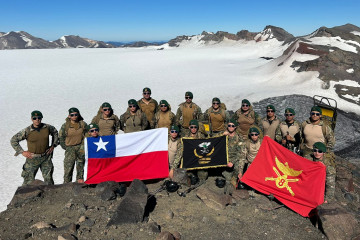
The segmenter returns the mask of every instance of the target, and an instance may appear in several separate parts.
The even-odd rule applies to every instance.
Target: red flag
[[[309,217],[309,212],[324,202],[324,196],[326,172],[326,168],[324,164],[320,162],[313,162],[298,155],[281,146],[269,137],[265,136],[255,159],[242,178],[241,181],[255,189],[267,195],[272,194],[282,203],[301,215],[305,217]]]

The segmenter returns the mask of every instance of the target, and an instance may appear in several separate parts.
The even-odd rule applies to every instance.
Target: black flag
[[[186,168],[187,170],[200,169],[212,168],[219,167],[224,167],[227,165],[228,161],[227,140],[227,136],[223,136],[217,137],[203,139],[182,138],[183,150],[183,159],[181,163],[181,168]]]

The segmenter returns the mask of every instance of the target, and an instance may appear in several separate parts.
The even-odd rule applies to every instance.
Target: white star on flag
[[[96,153],[97,152],[101,149],[105,149],[103,150],[107,151],[106,146],[109,142],[103,142],[101,136],[99,142],[94,142],[95,145],[97,145],[97,149]]]

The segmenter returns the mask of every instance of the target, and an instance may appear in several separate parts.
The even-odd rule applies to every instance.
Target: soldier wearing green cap
[[[155,128],[159,128],[164,127],[168,128],[170,131],[170,126],[174,125],[175,123],[175,114],[171,111],[171,107],[169,104],[166,100],[161,100],[159,105],[159,109],[155,114],[154,120]]]
[[[170,131],[168,143],[168,149],[169,157],[168,155],[169,161],[169,166],[171,170],[170,171],[169,176],[172,177],[174,167],[175,168],[176,168],[174,165],[175,158],[177,151],[180,147],[181,143],[181,140],[179,136],[179,127],[175,125],[173,125],[170,127]]]
[[[244,151],[244,140],[241,135],[240,135],[235,131],[238,125],[235,120],[231,119],[227,124],[227,130],[222,134],[228,136],[228,152],[229,162],[226,168],[222,173],[226,181],[224,192],[226,194],[232,194],[236,186],[237,182],[237,178],[241,179],[242,173],[240,170],[240,165],[245,165],[240,162],[245,160],[242,155]]]
[[[196,104],[192,102],[193,96],[192,92],[187,91],[185,94],[185,102],[184,102],[180,104],[176,114],[176,124],[181,127],[181,135],[184,136],[188,134],[189,132],[188,128],[189,128],[188,122],[189,124],[190,120],[195,119],[200,120],[202,116],[202,112],[200,107]]]
[[[58,132],[54,126],[48,124],[42,123],[43,116],[41,112],[36,110],[31,113],[32,126],[31,125],[24,129],[19,132],[12,137],[10,142],[15,151],[16,151],[15,156],[22,154],[26,159],[26,161],[23,166],[23,170],[21,175],[24,179],[23,185],[27,185],[34,181],[37,172],[40,167],[45,184],[54,185],[53,176],[53,171],[54,169],[52,161],[53,151],[55,147],[59,144]],[[26,139],[27,143],[28,150],[24,151],[19,142]],[[52,142],[50,144],[49,140],[49,136],[51,136]]]
[[[229,114],[226,110],[226,108],[225,104],[221,103],[220,99],[216,97],[212,99],[212,106],[208,109],[207,109],[203,115],[203,119],[209,124],[210,128],[210,135],[213,136],[221,136],[226,129],[227,122],[231,119]]]
[[[266,108],[266,117],[262,119],[259,126],[263,132],[264,136],[266,135],[270,137],[271,139],[275,140],[276,129],[277,129],[281,121],[278,119],[275,113],[276,111],[275,107],[272,105],[268,105]]]
[[[251,104],[248,99],[243,99],[242,102],[241,108],[236,111],[232,118],[239,124],[237,128],[237,132],[242,135],[243,139],[247,139],[248,135],[248,130],[249,132],[250,127],[255,126],[259,124],[261,119],[260,118],[257,113],[253,110],[253,108]]]
[[[332,150],[335,144],[335,138],[334,133],[330,125],[322,119],[322,109],[318,106],[312,106],[310,114],[310,118],[301,124],[301,138],[302,142],[301,146],[303,158],[304,157],[311,160],[312,148],[315,142],[320,142],[324,143],[326,147],[328,152],[332,152]]]
[[[121,130],[122,130],[126,133],[141,131],[146,129],[148,125],[148,122],[145,113],[141,111],[141,110],[138,105],[138,102],[134,99],[130,99],[128,102],[128,108],[125,113],[121,115],[120,120]]]
[[[104,102],[100,107],[96,116],[92,119],[91,123],[96,123],[99,127],[99,135],[102,136],[114,135],[117,134],[120,128],[120,123],[119,118],[115,115],[113,110],[111,106],[108,102]]]
[[[300,139],[300,123],[294,119],[295,115],[295,110],[291,108],[286,108],[285,111],[285,121],[281,122],[276,130],[276,141],[291,151],[297,152],[299,149]]]
[[[336,169],[335,163],[328,158],[326,153],[327,151],[325,144],[321,142],[318,142],[314,143],[312,151],[313,151],[312,158],[313,156],[313,161],[319,161],[323,163],[326,167],[326,175],[325,194],[325,202],[327,203],[330,201],[334,200],[335,197]]]
[[[84,182],[84,170],[85,158],[81,152],[81,148],[86,132],[87,124],[84,122],[79,110],[73,107],[68,110],[69,113],[66,119],[59,132],[60,143],[61,147],[65,150],[64,167],[64,183],[72,182],[73,171],[76,162],[76,178],[77,182],[82,183]]]
[[[248,137],[245,141],[243,151],[244,149],[243,155],[241,155],[245,158],[241,161],[240,166],[240,173],[244,171],[245,165],[247,165],[247,169],[249,167],[255,158],[260,148],[262,141],[262,139],[260,135],[260,130],[256,127],[251,127],[248,133]]]
[[[154,120],[154,116],[155,114],[158,110],[158,103],[155,99],[151,98],[151,89],[147,87],[146,86],[143,90],[143,98],[142,98],[137,102],[139,107],[140,107],[141,111],[145,113],[148,123],[147,129],[152,128],[154,128],[155,125]]]

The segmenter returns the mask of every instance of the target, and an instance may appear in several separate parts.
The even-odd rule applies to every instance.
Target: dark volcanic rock
[[[37,186],[33,186],[29,185],[27,186],[25,186],[19,187],[15,193],[15,194],[9,205],[10,206],[19,207],[23,204],[33,201],[42,196],[42,195],[44,191]]]
[[[148,199],[148,190],[146,186],[141,180],[135,179],[131,184],[127,193],[122,201],[118,206],[116,211],[109,221],[108,226],[114,225],[118,225],[126,223],[133,223],[142,222],[144,217],[145,209]]]

